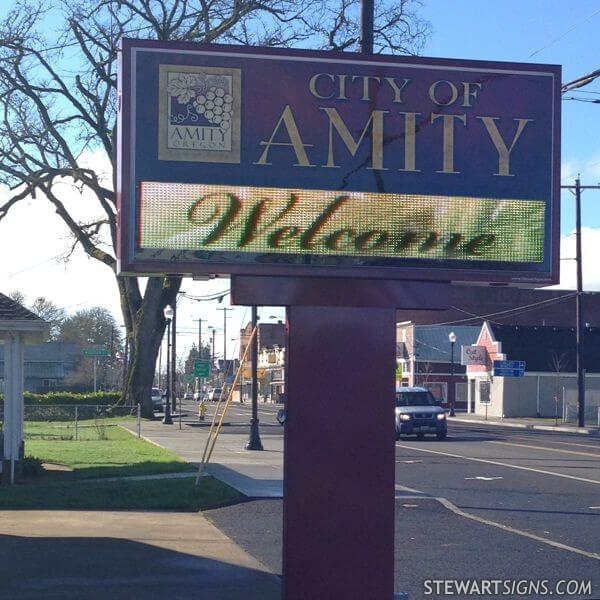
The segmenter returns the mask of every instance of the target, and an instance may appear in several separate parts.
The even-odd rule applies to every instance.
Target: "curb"
[[[457,423],[465,423],[515,428],[520,429],[545,431],[592,436],[600,437],[600,429],[581,428],[557,426],[538,425],[523,423],[517,423],[502,421],[495,421],[480,419],[468,419],[457,417],[448,417],[448,420]]]

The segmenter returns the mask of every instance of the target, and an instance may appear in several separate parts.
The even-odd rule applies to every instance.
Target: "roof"
[[[414,327],[414,351],[415,357],[418,361],[451,362],[451,344],[449,340],[449,335],[452,331],[456,335],[456,339],[454,351],[454,359],[456,363],[460,363],[460,351],[462,345],[472,345],[477,341],[481,328],[476,326],[417,326]]]
[[[506,356],[508,360],[521,360],[526,362],[526,371],[532,372],[576,372],[576,333],[574,328],[556,327],[516,326],[490,325],[495,337],[502,345],[502,351]],[[600,373],[600,329],[594,328],[586,328],[584,336],[584,368],[589,372]]]
[[[0,294],[0,321],[32,321],[41,323],[45,323],[45,321],[23,306],[9,297],[1,293]]]
[[[448,309],[440,311],[424,310],[397,310],[397,322],[409,321],[418,324],[453,323],[457,325],[481,325],[485,319],[501,324],[570,327],[576,326],[575,297],[575,290],[521,289],[512,287],[449,285]],[[583,292],[582,297],[582,304],[585,321],[593,327],[600,327],[600,292]]]

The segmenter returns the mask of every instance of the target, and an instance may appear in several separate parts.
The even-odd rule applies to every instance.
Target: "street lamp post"
[[[257,372],[258,350],[258,331],[254,331],[258,325],[257,307],[253,304],[252,309],[252,329],[255,333],[252,339],[252,413],[249,440],[245,447],[248,450],[262,451],[264,449],[260,438],[258,412],[258,381]]]
[[[171,416],[170,396],[171,392],[171,369],[170,360],[171,338],[171,322],[173,318],[174,312],[173,308],[169,305],[167,305],[163,312],[167,325],[167,346],[166,369],[166,388],[165,393],[164,416],[162,423],[165,424],[173,424]]]
[[[451,360],[450,383],[454,386],[454,348],[456,340],[456,335],[453,331],[448,335],[451,346]],[[450,416],[455,417],[455,387],[454,387],[450,403]]]

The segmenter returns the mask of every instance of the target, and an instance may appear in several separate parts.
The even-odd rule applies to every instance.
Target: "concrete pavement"
[[[465,423],[483,425],[494,425],[506,427],[573,434],[593,436],[600,436],[600,426],[593,424],[580,428],[570,423],[563,423],[559,420],[557,425],[554,418],[510,418],[488,417],[487,420],[484,416],[471,413],[457,413],[455,417],[448,417],[450,422]]]
[[[261,406],[261,436],[264,450],[259,452],[245,450],[244,447],[248,440],[249,406],[235,403],[231,408],[227,416],[227,425],[222,428],[211,458],[207,472],[249,497],[260,498],[281,498],[283,494],[283,428],[275,421],[275,415],[280,406],[274,405]],[[194,411],[189,411],[184,420],[180,431],[176,420],[172,426],[162,424],[159,420],[144,422],[142,426],[142,437],[147,440],[170,450],[188,462],[196,466],[200,465],[209,431],[210,419],[215,406],[209,405],[210,412],[203,423],[199,422]],[[136,425],[127,423],[123,426],[134,432]],[[240,419],[247,424],[240,426]]]
[[[0,597],[14,599],[122,599],[141,598],[162,600],[198,598],[213,600],[268,600],[280,598],[280,580],[219,530],[200,514],[156,512],[40,511],[0,511],[0,543],[2,548],[0,566]]]

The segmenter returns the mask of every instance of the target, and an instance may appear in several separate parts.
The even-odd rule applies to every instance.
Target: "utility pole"
[[[578,427],[585,427],[585,381],[584,358],[584,344],[585,328],[582,302],[583,290],[582,261],[581,226],[581,194],[582,190],[591,189],[600,189],[600,185],[590,186],[582,186],[578,175],[574,186],[564,185],[560,189],[567,189],[575,194],[576,206],[576,271],[577,283],[576,306],[576,363],[577,379],[578,401]]]
[[[258,325],[257,306],[253,304],[252,309],[252,330],[254,333],[252,340],[252,350],[251,354],[252,358],[252,414],[249,440],[245,447],[248,450],[262,451],[264,449],[260,438],[258,412],[258,381],[257,372],[258,350],[258,331],[255,331]]]
[[[362,0],[361,5],[361,53],[366,54],[373,54],[374,36],[374,0]]]
[[[202,359],[202,322],[203,320],[204,319],[200,318],[195,320],[198,322],[198,346],[199,358]]]
[[[177,377],[176,366],[177,362],[176,357],[176,327],[177,305],[177,297],[173,305],[172,329],[171,358],[171,388],[172,392],[171,397],[171,408],[172,412],[175,412],[177,407]]]
[[[224,307],[216,309],[223,311],[223,327],[224,331],[223,346],[223,370],[225,375],[226,370],[227,360],[227,352],[226,354],[227,346],[227,312],[234,309],[230,307]]]
[[[161,388],[161,379],[162,357],[162,351],[163,341],[161,338],[161,343],[159,347],[158,364],[158,373],[157,386],[160,390]]]

